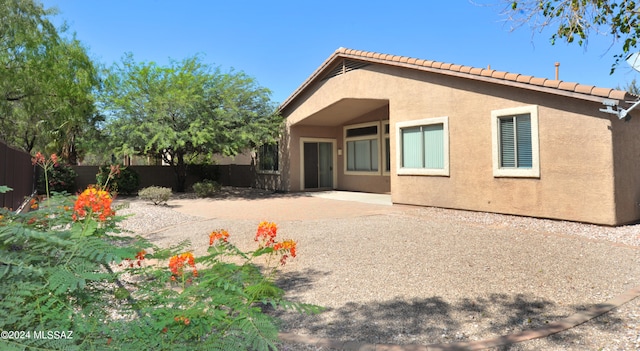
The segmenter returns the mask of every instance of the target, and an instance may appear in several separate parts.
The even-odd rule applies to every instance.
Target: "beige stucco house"
[[[280,155],[264,156],[277,161],[258,173],[258,185],[288,192],[330,189],[391,194],[393,203],[481,211],[614,225],[638,221],[640,217],[640,109],[630,111],[623,120],[615,112],[630,108],[639,97],[617,90],[453,64],[340,48],[329,57],[279,108],[286,119],[286,130],[280,143]]]

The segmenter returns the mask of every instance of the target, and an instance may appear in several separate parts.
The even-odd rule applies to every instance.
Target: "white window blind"
[[[377,139],[367,139],[363,140],[347,141],[347,170],[352,171],[378,171],[378,154]]]
[[[402,168],[409,168],[444,169],[444,128],[443,124],[432,124],[429,125],[405,128],[401,128],[402,148]]]

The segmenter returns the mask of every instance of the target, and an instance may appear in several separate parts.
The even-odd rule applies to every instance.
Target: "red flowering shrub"
[[[77,221],[85,219],[87,217],[97,218],[98,220],[103,222],[115,215],[115,211],[111,209],[112,199],[111,195],[107,191],[98,189],[94,187],[89,187],[79,195],[74,205],[74,211],[72,218]]]
[[[18,214],[0,208],[0,257],[4,258],[0,276],[3,280],[0,291],[0,330],[58,330],[73,331],[73,339],[45,341],[34,339],[0,339],[0,349],[59,349],[170,350],[178,349],[275,350],[279,341],[276,317],[263,311],[264,305],[314,314],[321,309],[315,306],[284,300],[284,291],[274,284],[276,270],[291,257],[296,257],[296,242],[292,240],[276,241],[277,227],[275,223],[260,222],[255,238],[259,247],[254,251],[244,252],[232,244],[227,230],[216,230],[208,234],[209,244],[206,254],[197,257],[186,249],[186,243],[165,249],[153,245],[143,238],[127,236],[117,224],[122,218],[116,216],[111,195],[100,187],[89,187],[75,197],[66,195],[49,197],[26,214]],[[44,165],[45,171],[57,158],[47,160],[38,153],[33,161]],[[266,265],[255,264],[260,257],[266,258]],[[6,192],[8,188],[0,186],[0,193]]]

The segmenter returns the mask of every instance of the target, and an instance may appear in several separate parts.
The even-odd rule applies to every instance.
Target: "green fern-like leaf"
[[[258,284],[252,285],[245,288],[245,293],[249,296],[251,300],[260,301],[268,299],[279,299],[283,297],[284,291],[273,284],[269,282],[265,281],[260,281]]]
[[[278,342],[278,330],[272,318],[266,314],[258,313],[251,313],[247,315],[241,316],[234,321],[233,327],[243,335],[245,345],[250,347],[250,349],[262,351],[263,350],[277,349],[276,343]]]

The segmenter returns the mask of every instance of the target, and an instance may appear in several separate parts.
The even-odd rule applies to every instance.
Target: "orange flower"
[[[41,152],[37,152],[35,156],[33,157],[32,158],[32,164],[34,165],[39,164],[41,165],[45,163],[45,158],[42,154]]]
[[[144,260],[145,254],[146,256],[146,252],[147,251],[143,250],[139,252],[135,255],[136,259],[140,260]]]
[[[174,317],[174,321],[178,323],[185,323],[183,324],[188,325],[190,324],[190,320],[186,317],[182,316],[176,316],[178,317]]]
[[[261,247],[269,247],[275,242],[275,238],[277,233],[277,228],[276,223],[263,221],[259,224],[254,241],[259,242]]]
[[[225,242],[227,242],[228,236],[229,238],[229,233],[225,230],[220,230],[218,231],[214,231],[209,234],[209,246],[212,246],[217,240],[221,240]]]
[[[276,252],[280,251],[284,252],[284,253],[280,261],[281,265],[285,265],[286,261],[289,256],[289,253],[292,257],[296,257],[296,242],[292,240],[285,240],[285,241],[278,243],[275,244],[273,248]]]
[[[275,251],[281,251],[279,250],[288,251],[291,255],[292,257],[296,257],[296,242],[292,240],[286,240],[280,243],[276,243],[273,247]]]
[[[57,165],[58,163],[58,158],[56,154],[54,154],[56,153],[52,154],[50,158],[54,165]]]
[[[172,273],[172,280],[175,280],[173,276],[182,276],[184,273],[184,269],[185,265],[193,267],[193,272],[194,276],[197,276],[197,271],[195,267],[195,261],[194,257],[191,252],[187,252],[179,255],[173,256],[170,259],[169,263],[169,267]]]
[[[77,199],[74,206],[74,214],[72,215],[73,219],[77,221],[86,218],[87,216],[91,217],[94,213],[98,216],[98,220],[105,221],[109,218],[115,215],[115,211],[111,210],[112,197],[107,191],[98,189],[94,187],[89,187],[80,194]]]
[[[30,208],[33,209],[38,209],[38,204],[37,199],[33,198],[30,201]]]

